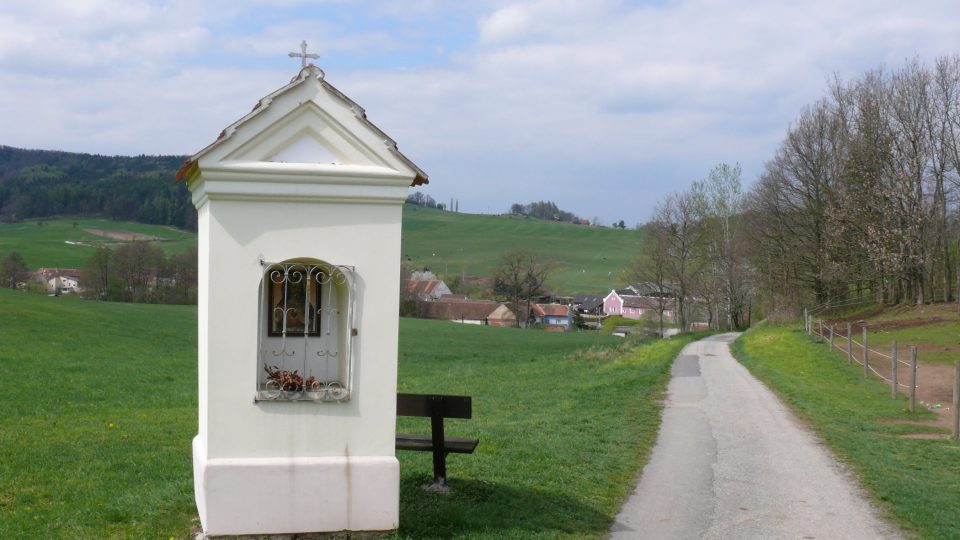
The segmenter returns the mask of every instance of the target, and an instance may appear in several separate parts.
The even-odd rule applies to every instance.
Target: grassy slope
[[[557,270],[548,284],[558,292],[566,294],[591,293],[607,293],[612,287],[627,281],[623,272],[640,251],[643,236],[639,231],[601,228],[514,217],[459,214],[407,205],[404,209],[403,257],[416,267],[428,266],[440,274],[454,276],[464,272],[473,275],[488,275],[502,252],[519,249],[530,250],[557,261]]]
[[[416,267],[430,266],[436,272],[452,277],[464,272],[473,275],[488,275],[502,252],[519,249],[534,251],[557,262],[556,271],[548,284],[560,294],[606,293],[614,286],[630,281],[623,273],[640,250],[642,233],[632,230],[608,229],[512,217],[459,214],[406,205],[404,209],[403,240],[403,258]],[[65,244],[68,239],[96,245],[113,241],[85,232],[84,228],[113,229],[147,234],[164,238],[159,244],[167,253],[179,252],[196,243],[196,234],[161,226],[88,219],[51,219],[41,228],[35,220],[14,224],[0,223],[0,258],[13,250],[20,251],[31,268],[56,266],[80,268],[93,251],[92,247]]]
[[[102,303],[0,290],[0,371],[5,379],[0,411],[0,538],[41,537],[186,537],[194,514],[190,442],[196,431],[196,311],[193,307]],[[439,321],[401,320],[400,390],[404,391],[462,393],[474,395],[474,419],[448,422],[448,433],[480,437],[481,444],[474,456],[450,456],[448,474],[458,492],[446,498],[416,488],[432,474],[427,453],[401,452],[402,497],[400,537],[528,538],[533,537],[602,537],[656,438],[661,398],[671,360],[684,341],[676,340],[636,348],[622,356],[615,351],[622,341],[589,333],[560,335],[534,331],[464,326]],[[405,430],[427,433],[430,424],[420,419],[403,419]]]
[[[18,223],[0,223],[0,258],[12,251],[20,251],[30,268],[47,267],[81,268],[94,250],[95,245],[115,243],[111,239],[85,232],[85,228],[126,231],[160,237],[166,239],[158,244],[168,253],[183,251],[192,245],[196,245],[196,234],[163,226],[93,219],[52,219],[43,221],[43,226],[38,225],[39,221],[26,221]],[[89,245],[69,245],[66,241],[82,242]]]
[[[856,310],[851,310],[842,316],[828,316],[827,319],[834,321],[836,332],[846,338],[846,322],[866,321],[869,332],[868,338],[870,348],[888,353],[893,341],[897,342],[901,357],[905,359],[911,345],[916,345],[919,349],[918,357],[921,362],[942,363],[952,363],[960,357],[960,316],[955,303],[939,303],[930,305],[912,306],[901,305],[882,308],[874,305]],[[862,338],[859,333],[853,337],[858,341]],[[898,324],[906,326],[897,329]]]
[[[960,442],[943,439],[931,440],[901,438],[905,434],[933,430],[900,422],[933,417],[928,411],[907,412],[905,399],[890,400],[888,387],[875,379],[863,380],[861,369],[838,360],[820,345],[812,344],[801,330],[784,327],[765,327],[750,331],[734,343],[734,353],[741,362],[789,403],[802,419],[806,420],[840,458],[854,469],[869,492],[902,525],[926,538],[957,538],[956,514],[960,506]]]

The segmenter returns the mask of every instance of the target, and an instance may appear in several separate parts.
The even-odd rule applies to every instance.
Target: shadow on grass
[[[405,478],[401,481],[400,525],[397,538],[454,538],[458,537],[521,538],[567,536],[605,536],[610,523],[610,518],[581,500],[564,495],[525,486],[512,486],[479,480],[451,480],[450,484],[454,491],[450,494],[441,494],[425,491],[419,487],[429,481],[429,477]]]

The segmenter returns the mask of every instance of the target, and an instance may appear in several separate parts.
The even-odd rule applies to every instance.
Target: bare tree
[[[705,238],[705,230],[703,219],[706,202],[702,184],[696,183],[689,191],[669,195],[656,206],[654,221],[650,225],[653,232],[662,238],[666,271],[669,278],[675,285],[677,308],[677,320],[682,329],[687,329],[688,325],[694,284],[703,268],[703,245]]]
[[[632,268],[632,275],[637,281],[651,283],[655,288],[658,323],[658,334],[662,337],[664,333],[664,315],[667,309],[675,305],[674,293],[670,284],[668,273],[668,244],[665,234],[655,224],[651,224],[648,228],[643,250],[638,258],[633,261]]]
[[[83,295],[89,298],[106,299],[111,280],[115,279],[113,264],[113,251],[108,248],[100,245],[87,260],[82,271],[82,277],[81,282],[83,286]]]
[[[957,272],[956,257],[951,249],[957,230],[960,175],[960,56],[939,58],[931,68],[914,59],[895,71],[873,70],[850,82],[833,81],[827,98],[803,110],[749,196],[745,216],[751,224],[751,258],[768,296],[775,296],[774,283],[795,283],[818,304],[868,290],[878,301],[926,303],[940,294],[949,300]]]
[[[747,272],[741,239],[741,215],[743,211],[744,198],[741,187],[741,168],[739,163],[732,166],[722,162],[711,170],[704,185],[706,196],[707,254],[711,261],[710,271],[703,273],[710,278],[708,288],[703,294],[717,299],[715,310],[724,309],[725,326],[730,329],[743,327],[748,295]]]
[[[156,286],[156,279],[164,262],[164,255],[161,249],[155,245],[144,242],[134,242],[120,245],[113,254],[113,263],[122,291],[123,300],[132,301],[146,301],[151,289]]]
[[[495,292],[510,299],[517,310],[516,325],[520,326],[521,314],[521,300],[526,300],[526,316],[530,317],[532,298],[544,294],[546,282],[552,271],[552,264],[534,253],[522,250],[516,250],[503,253],[494,271],[495,282],[494,287]]]

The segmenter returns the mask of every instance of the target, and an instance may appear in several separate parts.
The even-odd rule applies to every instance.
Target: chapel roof
[[[324,79],[324,72],[313,64],[308,64],[286,85],[258,100],[250,112],[224,129],[216,140],[186,160],[175,175],[175,182],[184,181],[201,157],[230,139],[238,128],[265,110],[274,99],[312,78],[317,79],[324,89],[345,103],[347,107],[353,110],[356,118],[369,129],[382,139],[388,150],[416,173],[411,186],[417,186],[429,183],[427,174],[403,154],[399,150],[395,141],[387,135],[369,120],[364,109]]]

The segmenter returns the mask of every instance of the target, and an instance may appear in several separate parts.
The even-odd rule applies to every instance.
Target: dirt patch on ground
[[[126,231],[89,228],[85,228],[84,231],[94,235],[124,242],[147,241],[157,241],[164,240],[160,237]]]

